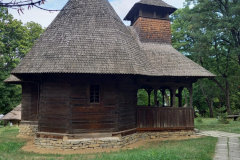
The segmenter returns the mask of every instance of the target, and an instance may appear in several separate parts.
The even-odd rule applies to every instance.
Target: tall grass
[[[196,128],[200,130],[215,130],[227,132],[236,133],[240,134],[240,121],[227,120],[229,121],[229,124],[223,124],[219,123],[217,119],[215,118],[202,118],[202,122],[200,124],[196,118],[195,121],[195,128]]]

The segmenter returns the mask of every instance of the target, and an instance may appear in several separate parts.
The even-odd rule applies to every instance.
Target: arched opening
[[[138,101],[137,99],[137,105],[140,106],[154,106],[154,91],[152,87],[147,85],[143,85],[145,86],[140,87],[139,91],[138,89],[137,97]]]
[[[137,105],[140,106],[147,106],[148,104],[148,94],[146,90],[144,89],[139,89],[137,95]]]
[[[162,92],[159,90],[157,90],[157,106],[158,106],[162,107],[163,105],[163,100],[162,102],[163,97]]]
[[[175,95],[175,107],[180,107],[179,104],[179,98],[178,93],[179,95],[179,90],[177,88]]]
[[[161,88],[160,89],[160,90],[162,97],[161,96],[162,100],[162,106],[165,107],[172,107],[173,103],[172,102],[172,96],[173,98],[172,90],[168,87],[163,87]]]
[[[176,92],[176,96],[175,101],[176,107],[189,107],[193,106],[190,104],[192,103],[190,91],[187,87],[179,87]]]
[[[189,90],[186,88],[184,88],[182,92],[182,99],[183,97],[182,102],[182,106],[186,108],[186,107],[190,107],[190,97]]]

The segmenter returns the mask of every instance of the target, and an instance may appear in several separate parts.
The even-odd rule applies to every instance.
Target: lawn
[[[227,132],[236,133],[240,134],[240,121],[236,121],[230,120],[229,122],[231,123],[227,124],[221,124],[217,122],[219,121],[215,118],[202,118],[202,123],[199,123],[196,118],[195,121],[195,128],[196,128],[200,130],[215,130]]]
[[[71,160],[77,159],[75,160],[83,159],[92,160],[90,159],[97,160],[157,160],[194,160],[211,160],[213,156],[216,142],[217,142],[217,138],[210,137],[206,137],[197,139],[193,139],[177,141],[153,141],[148,143],[145,147],[143,146],[135,149],[127,150],[121,150],[117,152],[106,153],[88,154],[82,155],[76,154],[72,155],[46,154],[40,154],[25,152],[20,148],[27,142],[24,140],[15,137],[18,135],[18,128],[13,128],[5,127],[0,129],[0,160],[7,160],[5,159],[12,160],[20,159],[22,160],[26,159],[53,160],[58,159]]]

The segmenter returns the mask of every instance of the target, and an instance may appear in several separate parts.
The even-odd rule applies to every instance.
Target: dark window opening
[[[91,85],[90,88],[90,103],[99,103],[100,101],[100,89],[99,85]]]

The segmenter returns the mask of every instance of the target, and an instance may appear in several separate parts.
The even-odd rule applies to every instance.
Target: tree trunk
[[[167,106],[170,106],[169,99],[168,94],[167,96],[166,90],[164,94],[164,95]]]
[[[211,100],[212,101],[208,101],[209,109],[210,114],[210,118],[213,118],[213,101]]]
[[[185,96],[185,103],[184,108],[187,108],[188,106],[188,101],[186,93]]]
[[[230,100],[229,85],[228,80],[226,83],[226,106],[228,115],[231,115],[231,111]]]
[[[210,114],[210,118],[213,118],[213,102],[212,98],[210,98],[206,95],[201,82],[200,81],[200,86],[203,94],[207,102],[209,109]]]
[[[226,106],[228,114],[231,115],[230,99],[229,84],[229,83],[226,79],[226,88],[224,89],[222,85],[216,80],[213,78],[211,79],[209,80],[211,80],[218,84],[218,85],[222,90],[225,94],[226,102]]]

